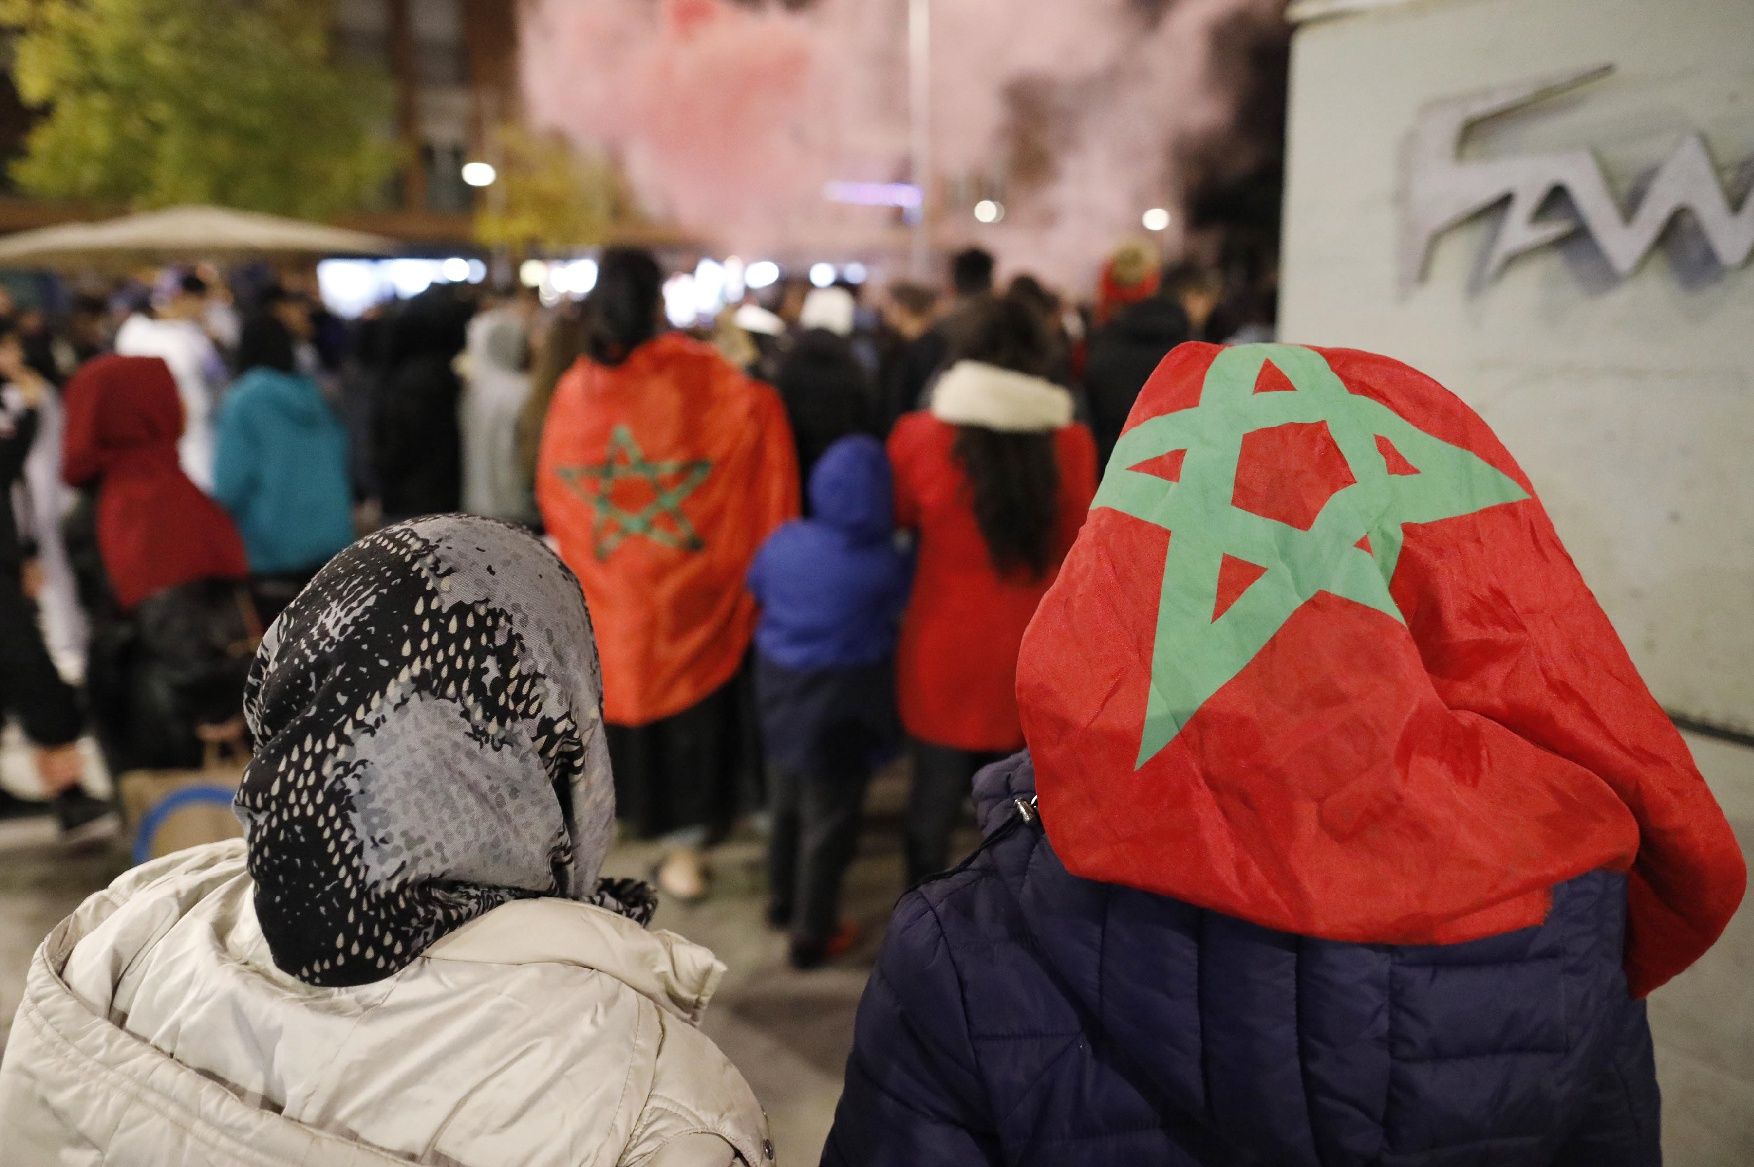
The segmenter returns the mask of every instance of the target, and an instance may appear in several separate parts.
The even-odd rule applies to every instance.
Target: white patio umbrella
[[[17,233],[0,239],[0,267],[34,267],[72,269],[111,269],[171,262],[224,261],[344,255],[389,255],[399,248],[395,239],[284,217],[203,205],[186,205],[94,222],[69,224]]]

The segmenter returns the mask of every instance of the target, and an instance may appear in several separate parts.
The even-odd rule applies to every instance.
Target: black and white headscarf
[[[656,899],[643,884],[599,882],[599,870],[614,834],[615,801],[601,713],[601,674],[590,622],[577,579],[543,544],[519,527],[465,516],[441,516],[400,523],[358,542],[331,561],[267,632],[245,686],[245,715],[256,747],[235,802],[245,825],[257,914],[277,967],[315,986],[346,986],[382,980],[408,965],[435,940],[503,903],[522,897],[559,896],[599,904],[646,923]]]

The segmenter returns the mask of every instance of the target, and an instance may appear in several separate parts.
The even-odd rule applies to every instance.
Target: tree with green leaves
[[[316,218],[364,205],[381,186],[396,161],[387,132],[393,91],[384,72],[338,65],[330,49],[332,3],[321,0],[0,0],[0,23],[15,35],[15,82],[24,102],[47,111],[30,133],[12,174],[25,191],[40,196],[140,207],[202,202]]]
[[[475,216],[475,237],[483,246],[504,248],[516,254],[536,252],[560,253],[608,243],[618,228],[638,223],[642,218],[620,169],[607,154],[575,151],[560,135],[535,133],[512,123],[498,129],[494,157],[499,170],[498,181]]]

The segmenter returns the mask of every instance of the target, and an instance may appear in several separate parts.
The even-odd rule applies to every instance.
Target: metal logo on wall
[[[1628,277],[1651,251],[1680,211],[1690,212],[1716,264],[1727,270],[1748,262],[1754,246],[1754,157],[1744,162],[1735,184],[1744,187],[1739,210],[1733,210],[1713,159],[1699,133],[1689,133],[1649,179],[1629,216],[1623,214],[1597,158],[1588,148],[1463,162],[1458,159],[1463,141],[1473,125],[1606,77],[1614,67],[1604,65],[1482,90],[1426,104],[1409,138],[1403,159],[1404,225],[1401,270],[1403,292],[1423,281],[1434,241],[1450,228],[1508,201],[1481,270],[1486,281],[1496,278],[1513,258],[1584,231],[1619,280]],[[1542,214],[1560,191],[1570,202],[1570,214]]]

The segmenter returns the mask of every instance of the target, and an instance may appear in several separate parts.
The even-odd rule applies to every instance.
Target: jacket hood
[[[330,415],[330,409],[317,385],[308,377],[267,368],[256,368],[246,371],[233,388],[234,393],[248,392],[259,397],[273,412],[292,424],[303,427],[314,427],[323,423]]]
[[[105,355],[93,359],[81,368],[68,390],[69,398],[87,402],[88,409],[71,410],[64,450],[63,474],[68,484],[79,487],[119,466],[143,463],[174,465],[184,425],[183,407],[169,367],[161,358]]]
[[[939,378],[933,390],[930,413],[950,425],[979,427],[1004,432],[1031,433],[1047,432],[1070,426],[1074,416],[1074,403],[1069,392],[1046,380],[980,362],[964,360],[956,363]]]
[[[846,532],[860,541],[873,542],[888,538],[893,532],[892,478],[884,446],[871,436],[855,435],[837,440],[823,455],[811,473],[808,493],[814,519]]]
[[[1739,846],[1674,727],[1650,693],[1559,540],[1527,477],[1484,423],[1460,400],[1410,367],[1374,354],[1283,345],[1188,345],[1174,349],[1141,392],[1077,542],[1035,616],[1019,657],[1018,703],[1040,780],[1044,824],[1069,871],[1088,879],[1140,888],[1284,932],[1350,942],[1445,945],[1532,926],[1545,916],[1551,887],[1589,871],[1631,869],[1628,975],[1643,995],[1692,963],[1716,939],[1742,897],[1745,874]]]

